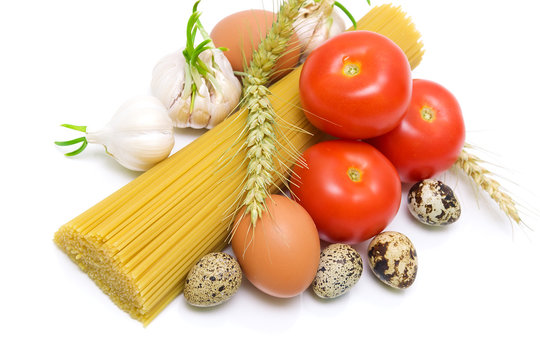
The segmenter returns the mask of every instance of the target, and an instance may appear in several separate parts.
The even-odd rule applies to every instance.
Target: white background
[[[467,141],[481,148],[479,156],[496,164],[495,172],[511,182],[504,182],[521,207],[530,230],[514,225],[464,177],[447,174],[440,177],[455,189],[464,210],[460,222],[440,231],[418,225],[403,208],[388,229],[405,232],[416,245],[420,264],[416,283],[405,291],[394,291],[378,283],[367,267],[357,286],[349,294],[333,301],[319,301],[310,291],[290,300],[273,299],[255,290],[246,280],[235,297],[218,308],[202,310],[191,307],[179,296],[146,329],[119,309],[53,244],[52,237],[57,228],[138,175],[122,168],[96,145],[77,158],[66,159],[52,141],[67,139],[59,123],[98,125],[107,121],[121,103],[133,95],[148,93],[152,66],[164,55],[184,46],[184,26],[192,4],[184,1],[89,1],[2,1],[0,8],[0,129],[2,229],[0,249],[2,358],[109,359],[115,357],[135,359],[190,358],[373,358],[504,358],[537,359],[540,317],[538,219],[538,109],[540,76],[538,46],[540,5],[536,1],[478,0],[464,2],[423,0],[397,1],[412,18],[423,35],[427,54],[413,76],[441,82],[459,98],[467,123]],[[247,8],[275,8],[273,0],[238,1],[202,0],[203,21],[209,30],[224,15]],[[360,0],[341,0],[359,18],[369,8]],[[178,148],[202,132],[198,131],[177,131]],[[366,261],[364,244],[357,247]]]

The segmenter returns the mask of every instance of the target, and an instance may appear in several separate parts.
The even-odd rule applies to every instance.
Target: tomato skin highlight
[[[411,69],[406,55],[395,43],[382,35],[368,31],[348,31],[330,39],[317,48],[307,57],[301,72],[299,85],[301,102],[308,120],[320,130],[336,137],[348,139],[364,139],[377,136],[387,132],[396,127],[406,111],[411,97],[412,85]]]
[[[292,184],[291,189],[299,204],[306,209],[315,223],[321,239],[328,242],[354,244],[368,239],[384,230],[397,213],[401,200],[401,183],[397,172],[388,159],[372,146],[366,143],[352,140],[331,140],[319,143],[307,149],[303,155],[308,167],[293,166]]]
[[[429,80],[414,79],[412,99],[407,113],[398,126],[390,132],[367,141],[378,149],[394,164],[403,182],[416,182],[431,177],[448,169],[453,165],[459,156],[465,141],[465,126],[461,109],[457,100],[452,93],[439,84]]]

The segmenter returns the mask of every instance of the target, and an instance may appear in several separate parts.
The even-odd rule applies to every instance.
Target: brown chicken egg
[[[260,290],[272,296],[284,298],[293,297],[301,293],[309,287],[315,277],[319,263],[320,251],[320,242],[317,230],[313,221],[308,213],[296,202],[282,195],[273,195],[265,200],[267,209],[258,220],[254,230],[249,215],[243,215],[242,209],[238,214],[231,244],[235,255],[247,279]]]
[[[253,52],[259,44],[266,36],[276,18],[276,14],[266,10],[253,9],[238,12],[230,15],[218,22],[212,30],[210,36],[216,47],[224,47],[229,50],[224,52],[234,71],[244,71],[244,65],[250,63]],[[272,79],[275,80],[283,76],[296,66],[300,57],[300,48],[297,35],[293,34],[286,49],[276,65]]]

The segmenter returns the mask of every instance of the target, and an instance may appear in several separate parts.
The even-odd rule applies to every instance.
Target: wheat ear
[[[522,224],[522,220],[520,216],[515,202],[510,195],[505,192],[501,187],[500,183],[493,178],[494,174],[483,166],[484,161],[477,156],[470,153],[466,150],[467,146],[462,149],[462,151],[454,166],[463,170],[468,177],[483,190],[487,192],[492,199],[497,203],[500,208],[507,216],[518,224]]]
[[[269,100],[270,92],[266,86],[272,74],[274,66],[285,50],[294,31],[293,23],[303,2],[298,0],[289,0],[281,5],[277,17],[265,39],[263,39],[254,53],[251,61],[243,76],[243,96],[248,114],[246,121],[247,135],[245,142],[246,146],[248,163],[247,170],[247,180],[243,189],[245,210],[250,216],[253,227],[265,210],[265,199],[269,196],[268,189],[272,182],[275,171],[274,158],[277,152],[276,141],[276,115]]]

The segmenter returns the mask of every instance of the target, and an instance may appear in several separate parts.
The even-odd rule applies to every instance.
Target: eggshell
[[[357,283],[361,276],[363,269],[363,264],[361,256],[354,248],[349,245],[343,244],[331,244],[321,252],[319,265],[316,276],[313,282],[312,288],[315,294],[322,298],[336,298],[346,293]]]
[[[413,185],[408,193],[407,204],[408,210],[416,219],[425,224],[433,226],[443,226],[451,224],[457,221],[461,214],[461,206],[453,191],[450,187],[438,180],[432,179],[426,179]]]
[[[254,230],[251,225],[250,216],[243,216],[243,208],[236,217],[235,229],[231,242],[232,248],[247,279],[260,290],[275,297],[288,298],[298,295],[308,288],[316,275],[320,254],[320,242],[315,224],[307,212],[298,204],[292,200],[282,195],[273,195],[265,200],[268,209],[257,222]]]
[[[242,278],[242,272],[240,266],[236,260],[228,254],[216,252],[208,254],[201,258],[188,273],[185,284],[184,295],[187,302],[194,306],[205,307],[217,305],[224,302],[234,295],[240,286]]]
[[[379,280],[394,288],[403,289],[411,286],[416,278],[418,267],[417,253],[415,247],[407,236],[398,232],[390,231],[381,233],[372,239],[368,247],[368,255],[370,268]]]
[[[210,34],[215,46],[228,48],[229,50],[224,52],[235,71],[244,71],[244,65],[250,63],[253,51],[257,48],[259,44],[266,36],[276,18],[276,14],[270,11],[255,9],[238,12],[230,15],[224,18],[214,26]],[[300,57],[300,48],[297,35],[293,34],[287,47],[278,61],[275,67],[275,74],[272,78],[275,80],[283,76],[296,66]]]

